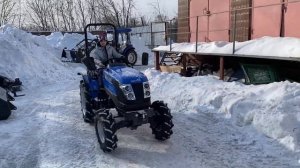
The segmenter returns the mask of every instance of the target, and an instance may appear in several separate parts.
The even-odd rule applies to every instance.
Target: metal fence
[[[168,43],[166,39],[166,36],[167,22],[152,22],[149,26],[145,26],[132,28],[131,36],[137,36],[143,38],[145,41],[145,45],[152,49],[152,48],[163,45],[167,45]]]
[[[284,16],[287,11],[288,5],[297,4],[300,6],[300,0],[283,0],[279,3],[258,5],[254,5],[252,0],[244,0],[244,4],[239,0],[232,0],[229,8],[230,10],[216,12],[212,12],[208,10],[204,11],[202,15],[191,17],[178,18],[176,22],[180,22],[182,20],[189,20],[189,31],[181,31],[177,32],[175,31],[181,27],[175,27],[170,26],[166,28],[167,35],[166,33],[167,40],[170,42],[170,51],[172,51],[172,43],[177,42],[174,37],[181,35],[189,35],[189,42],[196,42],[194,43],[199,44],[199,42],[222,41],[229,41],[233,42],[232,54],[236,53],[235,52],[236,41],[244,41],[252,39],[253,29],[253,19],[259,18],[256,13],[255,17],[253,17],[253,13],[261,9],[272,12],[273,7],[278,7],[281,13],[281,16],[277,16],[280,24],[277,25],[276,32],[278,28],[278,36],[285,36],[284,21],[288,19],[292,21],[296,19],[290,15],[286,16],[289,17],[284,20],[283,14]],[[296,11],[296,5],[290,7],[293,7],[294,13],[297,12],[299,16],[300,12]],[[253,37],[255,38],[264,35],[263,32]],[[173,25],[174,20],[168,21],[168,25]],[[198,46],[196,45],[194,53],[198,53]],[[210,22],[213,22],[217,24],[211,25]],[[300,38],[300,33],[298,30],[298,35]],[[271,20],[275,18],[269,18]],[[224,20],[228,20],[225,23]],[[265,35],[269,35],[266,32]],[[212,37],[215,40],[211,40]]]

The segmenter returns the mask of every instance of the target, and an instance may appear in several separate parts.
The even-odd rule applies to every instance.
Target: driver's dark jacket
[[[106,47],[99,47],[100,46],[96,46],[96,48],[91,51],[90,56],[94,58],[96,64],[100,62],[99,61],[103,64],[107,63],[107,60],[113,58],[120,58],[123,56],[115,50],[115,48],[109,45],[106,45]],[[105,49],[105,48],[106,48],[106,52]]]

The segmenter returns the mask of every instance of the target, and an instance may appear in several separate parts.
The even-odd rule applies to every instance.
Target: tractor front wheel
[[[96,114],[95,121],[95,128],[98,141],[100,145],[100,148],[105,152],[110,152],[117,148],[117,137],[115,133],[116,133],[115,121],[114,120],[111,113],[110,114],[108,110],[103,110]]]
[[[152,133],[154,134],[156,139],[163,141],[167,139],[169,139],[173,132],[172,129],[173,125],[174,127],[172,120],[172,116],[169,109],[166,104],[165,104],[161,101],[155,101],[152,105],[152,107],[157,114],[150,119],[150,128],[152,129]]]

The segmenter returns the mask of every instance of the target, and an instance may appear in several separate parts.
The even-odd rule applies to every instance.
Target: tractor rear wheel
[[[169,109],[166,104],[163,103],[163,101],[155,101],[154,103],[153,101],[152,107],[157,113],[157,115],[156,115],[150,119],[150,127],[152,130],[152,134],[154,134],[156,139],[163,141],[167,139],[169,139],[173,132],[172,129],[173,125],[174,127],[172,120],[172,116]]]
[[[133,64],[134,66],[137,61],[137,52],[136,54],[135,50],[132,49],[130,50],[126,53],[126,58],[128,63],[133,66]]]
[[[88,100],[88,94],[87,87],[86,89],[83,79],[80,83],[80,95],[81,109],[84,121],[88,123],[93,123],[94,119],[93,120],[94,116],[92,112],[92,108],[91,104]]]
[[[97,113],[95,119],[95,128],[98,141],[100,145],[100,148],[105,152],[110,152],[117,148],[117,135],[114,133],[116,133],[115,120],[114,121],[112,114],[108,112],[110,111],[104,109]]]

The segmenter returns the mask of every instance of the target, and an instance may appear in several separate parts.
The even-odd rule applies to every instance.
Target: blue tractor
[[[102,75],[97,74],[97,70],[93,58],[89,56],[88,47],[86,44],[85,57],[83,61],[87,68],[87,75],[80,74],[83,78],[80,82],[81,109],[84,121],[90,123],[94,123],[97,137],[101,149],[105,152],[110,152],[117,148],[117,138],[116,131],[121,128],[126,127],[134,129],[144,124],[150,123],[150,127],[156,139],[163,141],[170,138],[172,134],[172,129],[173,125],[170,110],[163,101],[155,101],[151,103],[150,85],[146,76],[142,73],[128,66],[119,59],[115,58],[108,60],[108,65],[102,69]],[[90,24],[85,27],[85,38],[87,41],[87,29],[91,26],[109,26],[116,30],[114,25],[107,23],[98,23],[96,24]]]
[[[115,36],[118,38],[115,38],[114,43],[116,43],[116,49],[123,55],[124,55],[128,63],[133,66],[137,61],[137,54],[135,50],[135,49],[131,43],[130,32],[133,31],[129,28],[118,28],[114,31],[110,31],[112,30],[107,31],[108,34],[114,34],[115,32]]]
[[[137,57],[138,57],[134,47],[131,43],[130,32],[133,31],[129,28],[118,28],[115,30],[109,30],[105,31],[108,35],[112,35],[112,37],[116,37],[118,38],[111,39],[110,38],[109,43],[115,47],[117,51],[123,55],[124,55],[127,60],[127,63],[131,65],[131,66],[135,65],[137,61]],[[63,62],[72,62],[81,63],[81,61],[84,56],[86,40],[84,38],[83,40],[77,43],[73,48],[69,50],[64,50],[70,52],[70,55],[72,60],[63,60]],[[88,39],[87,42],[88,46],[88,50],[89,52],[95,48],[96,44],[98,41],[97,37],[96,39]]]

